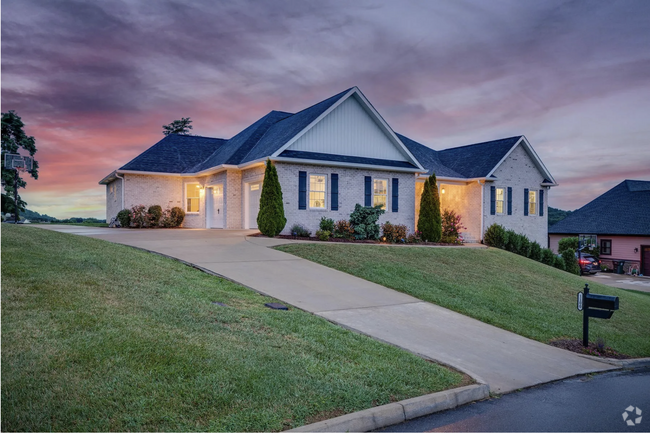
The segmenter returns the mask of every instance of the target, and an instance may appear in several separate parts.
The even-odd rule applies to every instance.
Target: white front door
[[[224,228],[223,192],[223,185],[219,184],[208,188],[206,200],[206,227],[211,228]]]
[[[253,229],[257,228],[257,218],[259,211],[259,205],[261,194],[262,182],[255,182],[247,184],[248,194],[248,211],[248,228]]]

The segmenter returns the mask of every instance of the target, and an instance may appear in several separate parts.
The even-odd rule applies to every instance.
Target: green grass
[[[262,306],[272,300],[232,283],[201,272],[164,257],[86,237],[68,235],[34,227],[2,225],[2,430],[149,431],[270,431],[286,429],[317,420],[457,386],[463,380],[461,375],[385,344],[338,327],[322,319],[299,310],[277,311]],[[213,301],[223,302],[230,307],[218,307]]]
[[[582,313],[576,310],[576,295],[588,281],[591,292],[619,296],[619,309],[610,320],[590,319],[590,341],[600,337],[615,350],[637,357],[650,356],[650,295],[627,291],[592,282],[517,255],[496,249],[398,247],[330,244],[300,244],[277,247],[278,249],[351,274],[467,315],[482,321],[542,342],[561,337],[582,338]]]

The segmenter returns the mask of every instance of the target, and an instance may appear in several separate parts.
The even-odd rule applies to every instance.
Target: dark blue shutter
[[[338,211],[338,190],[339,192],[338,183],[339,179],[338,174],[333,173],[332,175],[331,173],[331,210],[336,211]]]
[[[367,207],[371,207],[372,205],[372,180],[370,176],[365,176],[365,206]]]
[[[507,213],[508,215],[512,215],[512,188],[508,186],[507,191],[508,192]]]
[[[307,173],[304,171],[299,171],[299,210],[305,210],[307,206]]]
[[[393,178],[392,181],[392,212],[398,212],[399,207],[398,206],[398,192],[399,182],[398,178]]]
[[[496,190],[495,186],[491,186],[490,189],[490,214],[495,216],[496,212]]]
[[[540,216],[544,216],[544,190],[540,190],[539,193],[540,198],[539,201],[539,214]]]
[[[528,216],[529,212],[528,213],[529,201],[529,189],[524,189],[524,215],[527,216]]]

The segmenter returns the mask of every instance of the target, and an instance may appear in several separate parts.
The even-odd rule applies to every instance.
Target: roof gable
[[[453,148],[443,150],[438,153],[441,163],[467,178],[477,178],[488,177],[514,147],[521,138],[521,136],[507,138]]]
[[[397,135],[400,139],[423,166],[427,170],[426,175],[430,175],[434,172],[437,177],[462,178],[464,177],[463,175],[446,166],[440,161],[439,152],[410,139],[407,137],[398,133]]]
[[[572,213],[566,218],[560,221],[549,228],[549,234],[581,234],[624,235],[650,236],[650,181],[626,180]]]

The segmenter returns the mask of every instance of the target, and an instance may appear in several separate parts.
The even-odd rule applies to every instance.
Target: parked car
[[[600,262],[597,258],[592,255],[588,254],[582,253],[579,259],[579,263],[582,275],[595,274],[601,271]],[[576,258],[578,258],[578,254],[576,252]]]

